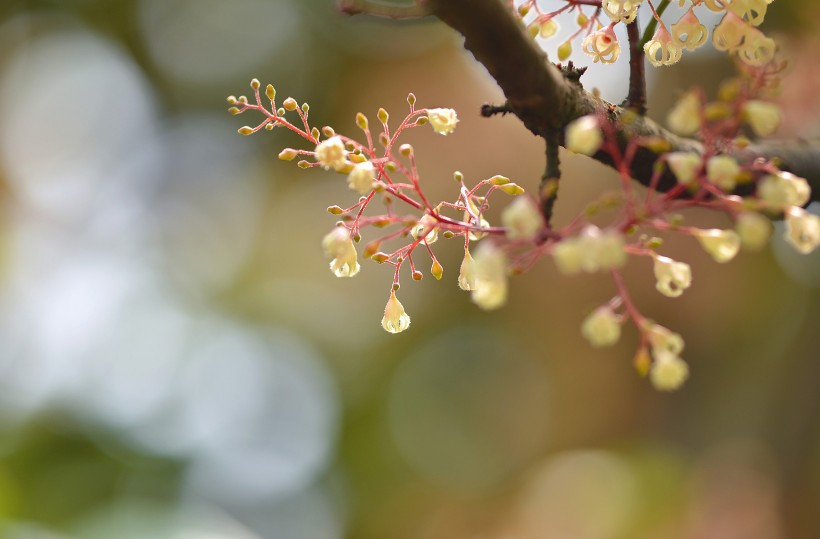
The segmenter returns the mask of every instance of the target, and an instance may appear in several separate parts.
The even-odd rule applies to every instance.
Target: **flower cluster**
[[[668,26],[663,17],[668,1],[657,6],[643,0],[603,0],[599,2],[570,0],[561,0],[559,7],[542,8],[543,0],[522,0],[517,2],[516,13],[527,22],[527,27],[531,36],[546,39],[555,36],[560,28],[558,17],[574,13],[577,28],[558,48],[558,58],[562,61],[569,57],[574,39],[582,38],[581,48],[594,62],[613,63],[618,59],[621,48],[613,28],[619,24],[629,24],[635,21],[640,7],[645,4],[653,19],[645,32],[652,32],[651,27],[657,27],[651,37],[645,34],[641,41],[647,59],[655,66],[671,65],[679,61],[684,50],[694,50],[705,44],[710,33],[695,11],[703,9],[724,14],[712,32],[712,44],[719,50],[735,54],[748,65],[759,66],[772,60],[775,50],[774,41],[762,33],[758,28],[765,18],[767,7],[773,0],[679,0],[680,7],[690,6],[682,16]]]
[[[701,136],[703,149],[666,152],[655,168],[655,180],[667,173],[679,182],[661,196],[651,186],[647,195],[638,196],[631,188],[628,173],[639,147],[650,142],[639,139],[629,140],[624,151],[617,146],[612,125],[602,117],[584,116],[567,125],[563,142],[569,150],[588,156],[606,152],[622,175],[622,194],[605,204],[616,212],[606,227],[590,223],[588,209],[557,229],[549,225],[537,201],[505,176],[492,176],[469,187],[461,173],[454,173],[456,192],[452,200],[431,203],[423,189],[413,146],[398,141],[406,130],[429,124],[435,134],[453,134],[459,120],[455,111],[447,108],[418,108],[414,94],[408,96],[409,111],[393,131],[386,110],[377,111],[379,129],[374,132],[366,115],[357,113],[356,124],[363,133],[359,139],[309,125],[308,106],[289,98],[277,109],[274,89],[269,84],[265,92],[271,106],[262,105],[259,81],[251,81],[255,102],[230,96],[231,112],[258,111],[264,118],[258,125],[239,128],[241,135],[282,126],[308,141],[305,149],[285,148],[279,155],[285,162],[299,158],[298,167],[323,169],[344,176],[356,202],[327,209],[339,219],[321,243],[336,277],[352,277],[360,273],[359,255],[394,269],[381,325],[390,334],[408,330],[411,320],[397,295],[403,274],[420,281],[426,273],[419,268],[419,255],[430,259],[429,274],[440,281],[445,271],[434,251],[440,238],[460,240],[464,255],[454,284],[470,293],[471,300],[482,309],[497,309],[507,301],[509,275],[528,269],[542,257],[550,257],[562,274],[601,273],[611,276],[617,290],[614,297],[591,312],[581,325],[581,334],[595,347],[611,346],[619,340],[625,323],[631,322],[641,337],[634,365],[659,391],[678,389],[690,375],[682,354],[684,343],[680,335],[642,315],[625,286],[621,271],[631,261],[651,267],[657,292],[669,298],[679,298],[694,285],[691,265],[663,254],[661,234],[677,234],[690,238],[718,263],[728,263],[742,250],[760,250],[772,234],[771,216],[785,218],[785,239],[801,253],[809,253],[820,245],[820,218],[802,208],[811,198],[807,181],[766,161],[738,161],[730,151],[744,132],[757,135],[774,132],[780,117],[776,107],[759,98],[775,68],[757,71],[753,78],[731,81],[721,89],[719,101],[709,104],[698,90],[685,93],[669,116],[670,127],[683,134]],[[693,206],[730,215],[735,223],[732,228],[703,228],[685,225],[679,211]],[[487,217],[488,204],[500,193],[514,198],[499,214],[499,222],[492,226]],[[609,2],[625,18],[637,2]],[[745,198],[733,193],[738,185],[747,185]],[[363,248],[358,246],[364,234],[373,234]]]

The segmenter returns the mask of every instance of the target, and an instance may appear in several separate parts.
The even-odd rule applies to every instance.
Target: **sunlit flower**
[[[465,249],[465,255],[461,265],[458,280],[458,285],[460,289],[468,291],[476,290],[476,264],[468,249]]]
[[[726,263],[735,257],[739,250],[741,243],[739,235],[733,230],[708,229],[695,231],[695,236],[703,247],[713,258],[717,263]]]
[[[375,166],[369,160],[361,163],[356,164],[353,169],[349,174],[347,179],[348,187],[359,194],[364,195],[370,192],[373,186]]]
[[[754,212],[743,212],[738,215],[736,225],[736,230],[740,238],[743,249],[753,251],[759,251],[767,244],[772,233],[772,225],[770,220],[761,214]]]
[[[764,35],[761,31],[756,28],[749,28],[746,33],[744,42],[739,51],[740,58],[747,64],[753,66],[761,66],[771,61],[774,57],[776,48],[776,44],[774,40]]]
[[[341,226],[335,228],[323,238],[322,245],[325,251],[326,255],[333,259],[330,263],[330,270],[338,277],[351,277],[357,274],[361,268],[357,260],[357,255],[349,230]]]
[[[581,333],[590,343],[594,347],[604,347],[612,345],[618,341],[621,333],[621,329],[619,317],[615,314],[609,306],[603,306],[592,312],[583,322],[581,328]]]
[[[811,253],[820,243],[820,216],[810,213],[804,209],[799,207],[792,207],[787,211],[785,216],[786,224],[786,230],[785,239],[796,249],[803,254]]]
[[[508,265],[506,256],[502,250],[490,242],[482,242],[476,251],[475,260],[475,272],[474,287],[471,297],[472,301],[485,310],[495,309],[501,306],[506,302],[508,285],[507,281]]]
[[[391,290],[391,295],[386,305],[383,318],[381,323],[383,328],[387,331],[394,334],[406,330],[409,326],[411,321],[409,316],[405,311],[403,306],[397,298],[394,291]]]
[[[586,36],[582,43],[582,48],[585,53],[593,58],[593,62],[613,63],[618,59],[620,52],[620,46],[611,24]]]
[[[679,297],[691,284],[692,277],[690,266],[683,262],[679,262],[664,256],[654,255],[654,274],[657,280],[656,289],[663,294],[669,297]]]
[[[703,45],[707,37],[708,33],[705,26],[703,25],[695,14],[691,7],[688,12],[679,19],[677,23],[673,24],[671,28],[674,40],[680,43],[689,50],[694,50]]]
[[[712,156],[707,162],[706,169],[708,180],[725,191],[730,192],[734,190],[736,185],[737,179],[741,172],[741,168],[737,163],[735,159],[727,155]]]
[[[714,29],[712,38],[713,44],[717,50],[732,52],[739,49],[743,43],[747,33],[750,27],[745,21],[732,11],[728,11]]]
[[[518,197],[503,210],[501,216],[501,221],[506,230],[507,238],[511,240],[532,240],[541,229],[544,223],[541,214],[533,201],[527,196],[523,195]]]
[[[654,361],[650,369],[649,378],[654,388],[660,391],[673,391],[679,388],[687,379],[689,375],[689,371],[687,363],[677,356],[669,354],[661,354],[656,356]]]
[[[673,152],[666,155],[667,162],[671,171],[675,176],[679,183],[683,185],[691,185],[696,180],[698,172],[702,165],[702,157],[694,152]]]
[[[434,243],[438,238],[438,221],[431,214],[425,214],[410,230],[412,237],[416,240],[423,239],[428,244]]]
[[[677,40],[674,40],[662,23],[656,31],[652,39],[644,45],[644,51],[648,60],[656,67],[673,65],[680,60],[682,53],[682,49]]]
[[[348,164],[346,159],[347,153],[343,141],[339,136],[334,136],[321,142],[316,146],[315,151],[317,161],[321,164],[324,169],[328,170],[332,168],[338,171],[344,168]]]
[[[781,117],[779,107],[773,103],[759,100],[747,100],[742,107],[744,118],[757,135],[763,137],[771,135],[776,130],[780,123]]]
[[[593,115],[587,115],[575,120],[568,125],[566,129],[566,139],[565,144],[567,149],[574,152],[586,155],[593,155],[600,147],[603,140],[601,131],[598,124],[598,119]]]
[[[667,117],[667,122],[670,128],[675,132],[681,135],[687,136],[692,135],[700,129],[701,123],[701,104],[698,96],[695,92],[691,91],[684,94],[677,102]]]
[[[458,121],[457,114],[454,109],[446,108],[437,108],[427,110],[427,116],[434,131],[439,134],[446,135],[453,132]]]
[[[807,203],[811,195],[811,189],[807,181],[803,178],[794,175],[788,172],[780,172],[775,175],[768,175],[761,179],[758,184],[757,193],[758,197],[774,209],[782,210],[790,206],[802,206]]]

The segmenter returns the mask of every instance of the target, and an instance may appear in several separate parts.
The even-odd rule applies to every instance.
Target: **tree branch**
[[[609,103],[585,91],[579,83],[564,76],[556,66],[549,62],[545,54],[526,34],[522,24],[515,18],[507,5],[500,0],[426,0],[433,14],[464,36],[464,45],[491,74],[505,94],[509,107],[531,132],[548,140],[556,140],[563,145],[564,129],[568,123],[584,115],[596,114],[606,118],[613,124],[621,148],[637,137],[660,137],[669,144],[663,152],[641,147],[632,163],[630,173],[635,180],[645,185],[650,185],[655,163],[667,151],[687,151],[702,153],[704,148],[698,141],[676,136],[648,118]],[[807,179],[812,188],[812,200],[820,200],[820,141],[765,141],[741,150],[729,151],[743,164],[759,158],[778,159],[782,168]],[[666,170],[656,187],[661,192],[676,186],[676,178]],[[611,157],[602,151],[592,157],[609,166],[613,165]]]

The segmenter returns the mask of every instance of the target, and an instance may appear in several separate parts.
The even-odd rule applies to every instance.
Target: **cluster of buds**
[[[768,6],[773,0],[678,0],[681,7],[689,5],[689,9],[668,28],[661,16],[669,2],[664,2],[657,9],[650,0],[610,0],[592,1],[562,0],[564,4],[549,10],[543,8],[538,0],[524,0],[517,5],[516,13],[527,22],[528,31],[532,37],[550,38],[556,35],[560,27],[557,20],[559,16],[573,14],[578,28],[558,48],[558,60],[565,61],[571,53],[573,40],[583,37],[581,49],[596,62],[613,63],[619,58],[621,47],[613,28],[618,24],[630,24],[636,20],[639,7],[645,3],[649,8],[657,28],[651,38],[645,36],[643,46],[646,57],[654,66],[671,65],[679,61],[684,50],[695,50],[707,42],[708,30],[694,11],[702,6],[709,10],[725,14],[712,31],[712,41],[716,49],[735,54],[748,65],[759,66],[772,60],[775,50],[774,41],[763,34],[757,27],[763,22]]]

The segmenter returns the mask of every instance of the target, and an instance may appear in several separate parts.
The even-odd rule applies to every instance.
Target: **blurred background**
[[[512,117],[479,118],[480,104],[503,100],[491,79],[462,49],[460,38],[437,21],[395,22],[340,16],[330,0],[4,0],[0,8],[0,537],[12,539],[400,539],[515,538],[528,539],[775,539],[820,537],[820,253],[798,256],[776,235],[770,248],[718,266],[691,241],[671,239],[664,252],[692,263],[695,284],[679,300],[658,295],[648,265],[631,261],[628,282],[642,312],[685,336],[692,378],[677,394],[659,394],[631,368],[638,337],[632,327],[612,349],[592,349],[579,334],[581,320],[615,293],[607,276],[562,277],[547,258],[511,283],[510,302],[497,312],[480,312],[456,286],[461,243],[442,240],[435,246],[445,269],[443,281],[404,279],[400,297],[414,322],[407,332],[390,336],[379,326],[391,279],[391,269],[365,261],[359,277],[340,280],[331,275],[319,242],[335,221],[324,208],[356,201],[341,176],[317,170],[306,172],[275,157],[284,146],[305,148],[301,140],[282,129],[241,138],[235,130],[258,119],[226,115],[225,96],[247,93],[252,76],[311,106],[311,123],[354,135],[357,110],[373,117],[380,106],[401,118],[411,90],[422,107],[454,107],[462,120],[453,136],[439,137],[426,128],[409,132],[431,200],[455,199],[454,169],[463,171],[469,184],[500,173],[533,190],[542,172],[542,145]],[[765,31],[778,37],[792,66],[785,76],[783,136],[820,137],[818,9],[813,1],[778,0],[769,7]],[[650,70],[650,114],[661,120],[679,93],[698,82],[712,95],[720,80],[735,73],[730,61],[707,46],[672,68]],[[555,219],[564,223],[598,196],[618,190],[618,179],[586,158],[563,155],[564,180]],[[582,80],[616,103],[626,95],[626,65],[592,67]],[[690,224],[728,226],[724,219],[695,212],[686,215]],[[562,36],[572,31],[572,21],[562,21]],[[544,44],[553,53],[561,37]]]

